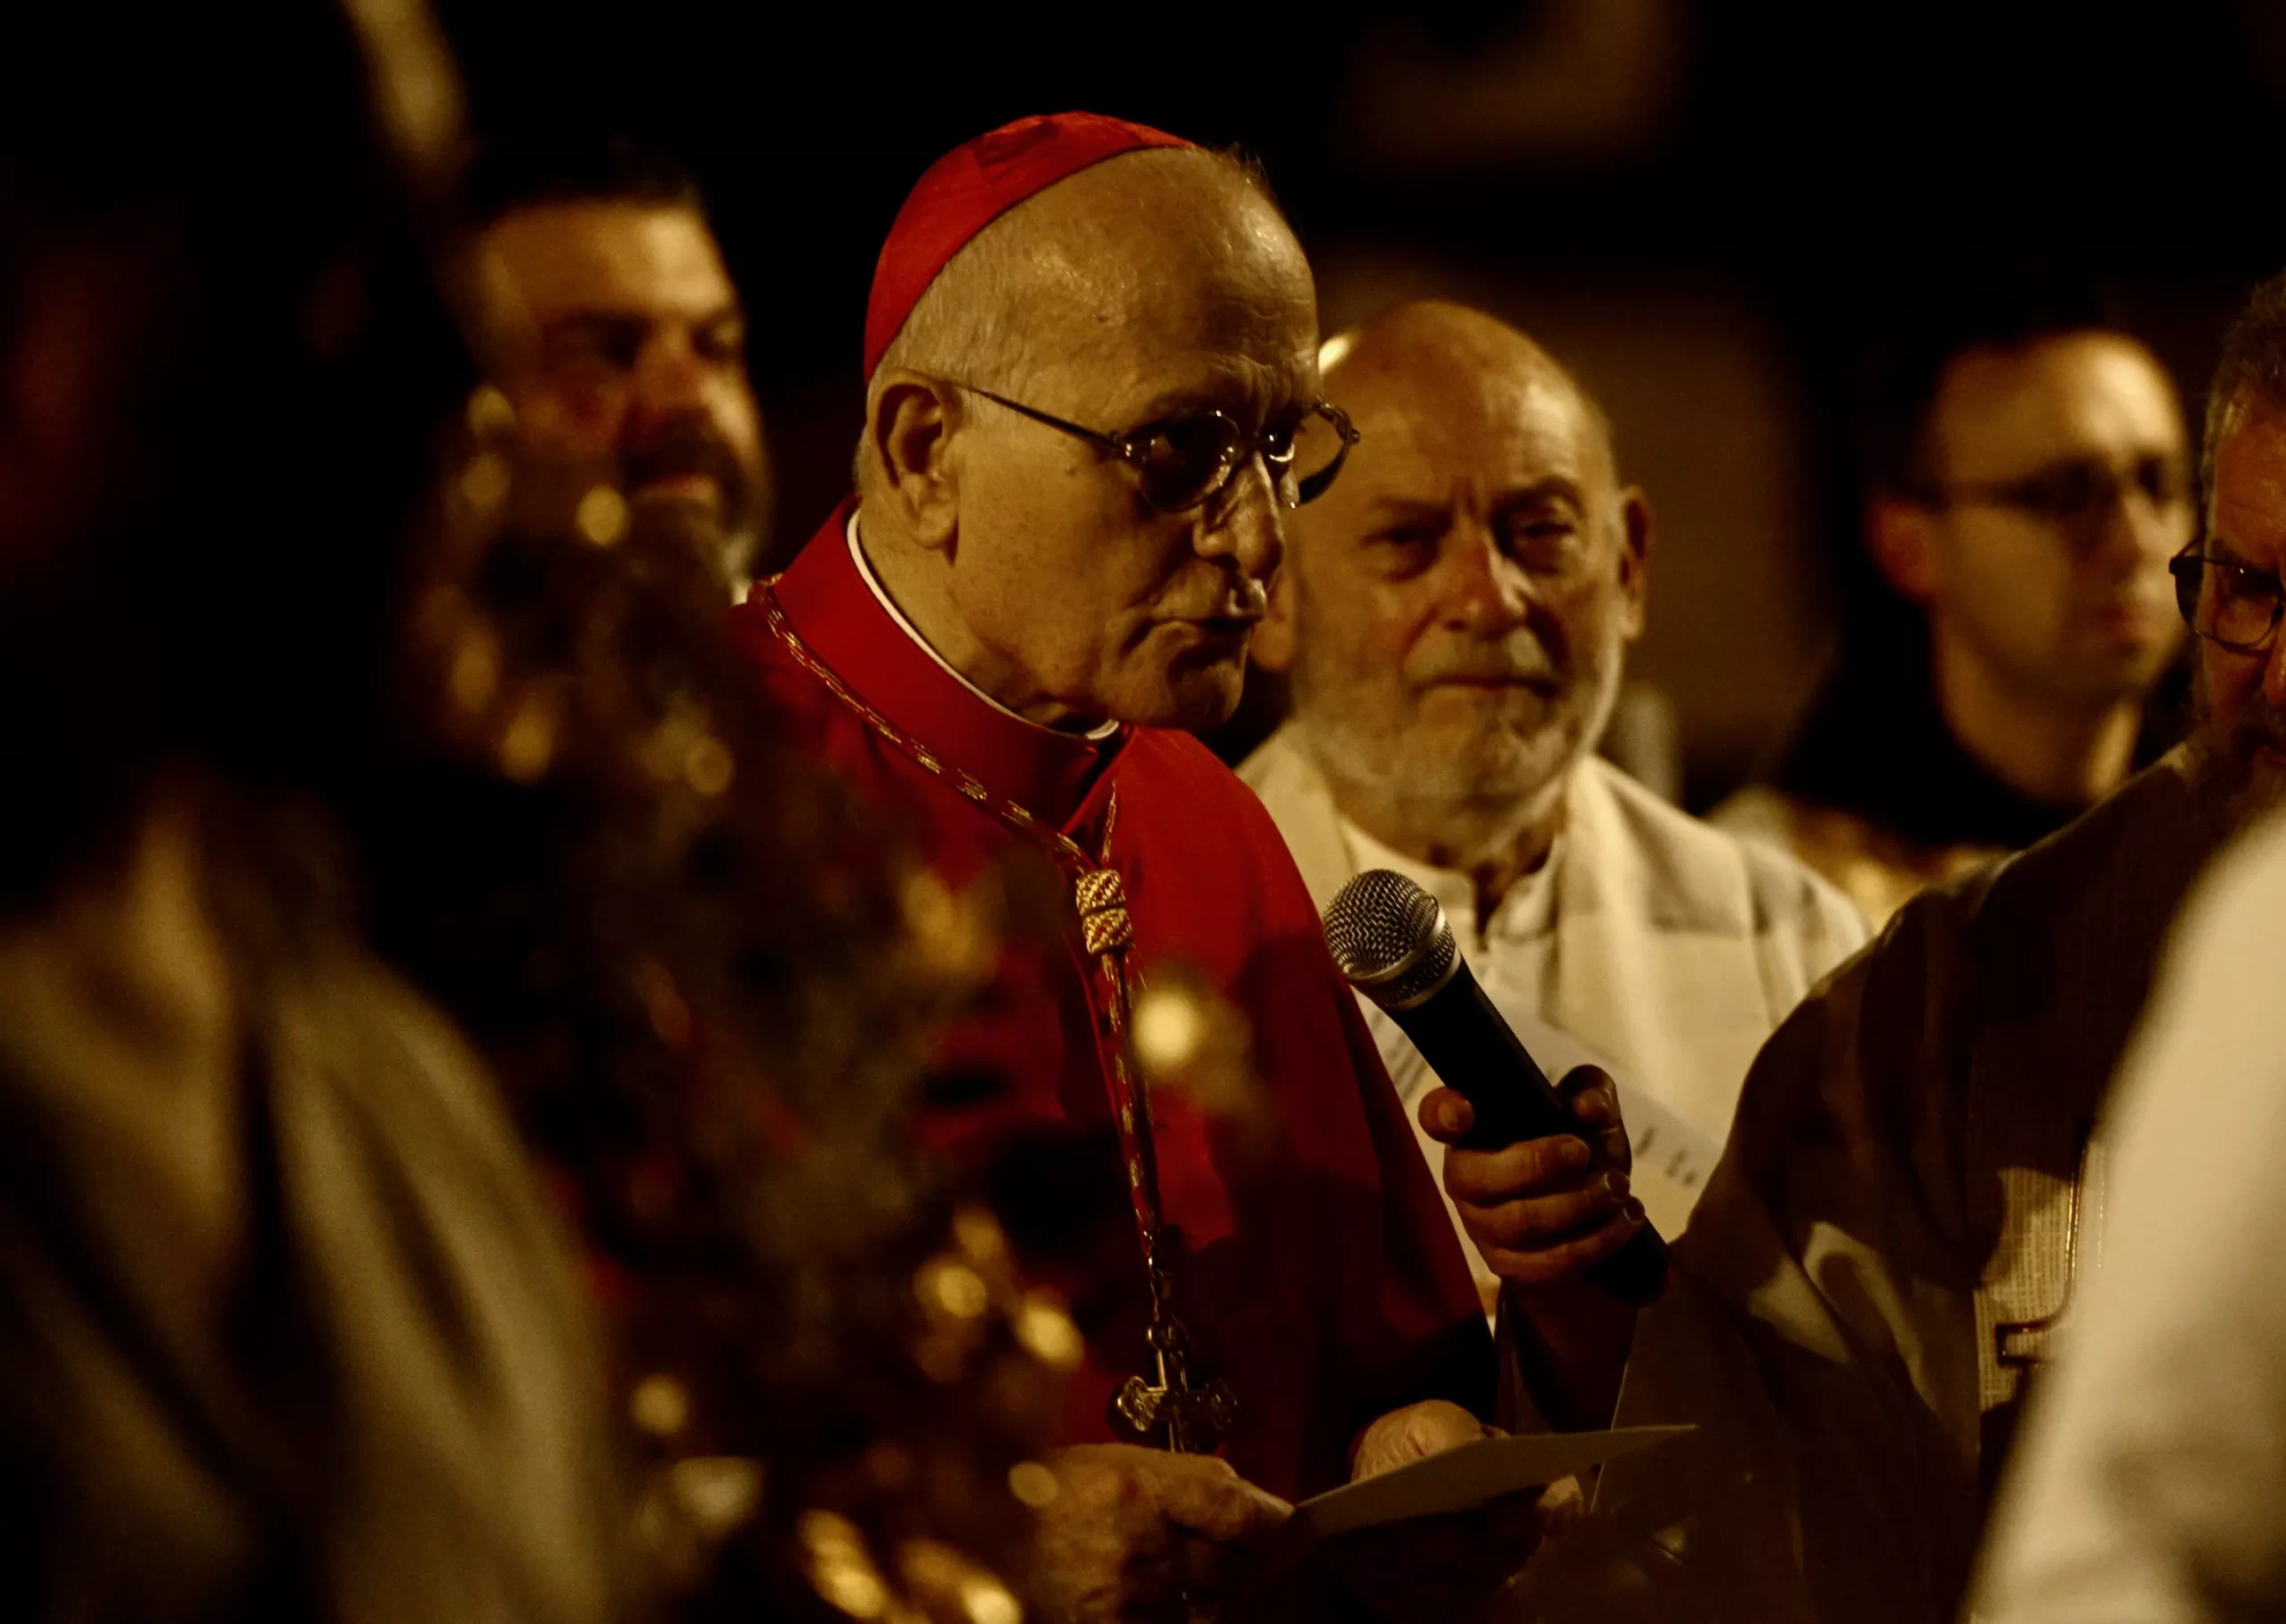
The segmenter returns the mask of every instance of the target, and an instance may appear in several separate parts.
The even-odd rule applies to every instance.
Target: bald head
[[[1493,433],[1545,439],[1550,429],[1569,430],[1579,442],[1579,449],[1606,479],[1616,478],[1609,425],[1600,408],[1555,359],[1525,334],[1484,312],[1440,300],[1402,304],[1329,340],[1320,352],[1326,396],[1345,409],[1363,430],[1369,421],[1407,442]]]
[[[1296,726],[1348,816],[1385,842],[1424,860],[1466,867],[1546,820],[1571,770],[1595,743],[1614,699],[1624,645],[1639,631],[1650,530],[1640,495],[1617,486],[1609,430],[1600,412],[1561,366],[1523,333],[1481,312],[1441,302],[1402,305],[1324,346],[1323,391],[1352,417],[1361,437],[1339,483],[1292,520],[1293,546],[1256,658],[1291,671]]]
[[[1011,391],[1050,372],[1100,369],[1122,337],[1140,329],[1183,333],[1191,341],[1213,344],[1248,321],[1245,287],[1309,289],[1309,272],[1299,246],[1255,171],[1230,155],[1196,148],[1160,148],[1124,154],[1084,169],[1000,215],[960,250],[930,285],[885,354],[880,371],[901,366]]]

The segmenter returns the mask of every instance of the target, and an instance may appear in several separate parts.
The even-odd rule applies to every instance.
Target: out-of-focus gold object
[[[690,745],[684,756],[683,778],[692,789],[702,795],[717,796],[728,790],[734,774],[734,763],[730,753],[718,738],[704,734]]]
[[[933,1617],[965,1620],[967,1624],[1018,1624],[1023,1613],[1014,1595],[997,1578],[950,1545],[929,1538],[907,1540],[898,1550],[897,1570],[908,1594],[922,1603]]]
[[[503,774],[513,782],[531,785],[546,774],[554,756],[558,734],[555,707],[541,694],[527,694],[510,720],[498,745],[498,761]]]
[[[650,1477],[638,1502],[634,1523],[637,1537],[663,1575],[686,1586],[701,1577],[723,1542],[755,1520],[763,1509],[767,1477],[763,1462],[750,1458],[727,1455],[685,1455]]]
[[[980,1267],[1006,1267],[1009,1258],[1009,1247],[1004,1232],[990,1212],[981,1207],[967,1206],[956,1211],[952,1225],[955,1242],[962,1254]]]
[[[990,1302],[984,1281],[972,1269],[959,1262],[940,1256],[923,1266],[915,1283],[924,1303],[961,1320],[973,1320],[982,1315]]]
[[[1131,1032],[1135,1056],[1150,1090],[1182,1089],[1209,1115],[1245,1122],[1267,1120],[1258,1082],[1251,1070],[1251,1033],[1244,1016],[1202,976],[1185,964],[1157,964],[1134,999]]]
[[[718,1540],[752,1518],[760,1508],[764,1481],[763,1469],[759,1462],[735,1456],[691,1456],[677,1461],[668,1472],[669,1490],[679,1510],[705,1536]]]
[[[914,1345],[914,1363],[932,1380],[947,1385],[959,1379],[989,1330],[985,1317],[993,1295],[984,1278],[957,1254],[942,1253],[925,1262],[914,1274],[914,1295],[924,1312],[924,1324]]]
[[[720,645],[721,604],[627,542],[626,502],[581,472],[525,461],[512,402],[488,387],[463,403],[469,444],[441,491],[435,583],[420,593],[411,624],[414,683],[446,760],[536,793],[526,800],[538,861],[471,819],[508,908],[470,907],[461,881],[423,891],[415,863],[408,910],[471,1008],[500,1011],[496,1054],[515,1091],[597,1141],[566,1153],[619,1341],[622,1415],[643,1473],[634,1531],[647,1578],[670,1603],[710,1595],[805,1624],[1020,1624],[1034,1507],[1011,1486],[1010,1469],[1046,1449],[1081,1340],[1055,1297],[1029,1290],[991,1211],[957,1203],[907,1145],[905,1102],[922,1081],[941,1022],[960,1013],[994,965],[1014,884],[997,870],[949,888],[779,736],[736,652]]]
[[[1005,1586],[987,1576],[971,1579],[963,1587],[962,1595],[971,1624],[1019,1624],[1023,1613],[1014,1596]]]
[[[708,732],[705,714],[696,706],[672,705],[664,717],[650,730],[642,746],[641,760],[650,776],[663,785],[682,777],[688,783],[693,757],[713,736]]]
[[[867,1551],[863,1537],[854,1522],[830,1511],[813,1510],[803,1513],[797,1529],[808,1578],[818,1595],[837,1609],[853,1618],[868,1620],[881,1617],[890,1608],[889,1588]]]
[[[480,438],[486,438],[512,430],[516,421],[516,414],[507,395],[496,385],[486,383],[471,392],[464,411],[470,431]]]
[[[500,651],[497,638],[483,627],[471,625],[463,630],[454,651],[448,676],[448,690],[453,702],[463,713],[475,714],[489,705],[497,692],[501,672]]]
[[[1036,1289],[1027,1293],[1016,1320],[1016,1335],[1027,1350],[1053,1370],[1067,1371],[1077,1368],[1085,1351],[1081,1337],[1060,1300],[1047,1291]]]
[[[1019,1462],[1009,1470],[1008,1483],[1010,1492],[1019,1502],[1037,1511],[1053,1503],[1060,1493],[1060,1487],[1052,1470],[1041,1462],[1027,1461]]]
[[[497,510],[507,495],[513,477],[508,459],[496,452],[485,451],[471,458],[462,471],[457,485],[461,496],[477,516],[488,515]]]
[[[1207,1013],[1201,1002],[1185,990],[1156,987],[1137,1001],[1133,1029],[1138,1059],[1151,1077],[1179,1077],[1194,1064],[1209,1040]]]
[[[625,535],[629,523],[629,511],[624,496],[609,486],[598,485],[587,491],[579,503],[574,514],[574,525],[580,537],[589,544],[602,548],[615,545]]]
[[[689,1397],[684,1385],[670,1375],[660,1373],[648,1376],[638,1383],[630,1396],[630,1413],[637,1428],[655,1437],[669,1438],[682,1431],[689,1420]]]
[[[951,980],[965,982],[981,979],[992,968],[998,940],[990,920],[991,906],[981,891],[982,881],[958,894],[926,867],[915,869],[903,885],[902,898],[909,939],[926,970]]]

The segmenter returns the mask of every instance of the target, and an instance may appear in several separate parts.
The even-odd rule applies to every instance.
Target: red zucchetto
[[[934,162],[917,181],[895,219],[879,257],[869,299],[864,337],[864,375],[869,380],[923,292],[957,252],[998,215],[1065,178],[1109,158],[1139,149],[1190,147],[1195,144],[1147,127],[1094,113],[1075,112],[1022,118],[966,142]]]

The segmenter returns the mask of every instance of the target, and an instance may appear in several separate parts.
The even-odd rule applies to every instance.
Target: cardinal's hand
[[[1380,1615],[1398,1624],[1469,1618],[1523,1566],[1542,1536],[1541,1520],[1535,1493],[1505,1497],[1472,1512],[1422,1519],[1342,1536],[1332,1542],[1329,1553],[1347,1583]],[[1356,1449],[1353,1480],[1377,1475],[1451,1448],[1499,1435],[1462,1407],[1446,1401],[1426,1401],[1386,1414],[1365,1430]]]
[[[1114,1620],[1181,1621],[1194,1612],[1209,1611],[1247,1577],[1260,1551],[1290,1515],[1291,1505],[1241,1479],[1227,1463],[1211,1457],[1182,1455],[1128,1445],[1091,1445],[1067,1448],[1050,1460],[1059,1492],[1040,1512],[1033,1573],[1033,1590],[1046,1616],[1060,1624],[1108,1624]]]

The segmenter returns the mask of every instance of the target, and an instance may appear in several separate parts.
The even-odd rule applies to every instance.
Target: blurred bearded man
[[[1671,1146],[1692,1140],[1696,1162],[1672,1179],[1644,1167],[1640,1190],[1598,1186],[1606,1210],[1678,1233],[1725,1131],[1754,1052],[1812,985],[1865,939],[1856,909],[1800,864],[1688,818],[1593,754],[1618,691],[1625,649],[1643,626],[1652,520],[1642,493],[1619,484],[1606,421],[1574,380],[1525,336],[1479,312],[1428,302],[1403,306],[1328,343],[1324,387],[1363,437],[1337,487],[1301,512],[1256,660],[1291,673],[1293,719],[1239,769],[1279,824],[1321,908],[1358,871],[1393,868],[1438,896],[1475,974],[1553,1077],[1590,1060],[1616,1075],[1641,1133],[1655,1111]],[[1372,1008],[1367,1019],[1408,1107],[1436,1083],[1393,1020]],[[1498,1278],[1473,1253],[1481,1294],[1495,1295]],[[1442,1146],[1422,1137],[1431,1167],[1442,1170]]]
[[[477,379],[441,294],[461,249],[422,230],[457,139],[457,84],[424,10],[261,0],[214,12],[145,3],[12,10],[0,22],[0,1501],[8,1616],[29,1624],[88,1620],[601,1624],[639,1616],[625,1575],[631,1528],[582,1278],[486,1070],[444,1013],[379,959],[363,937],[358,831],[401,728],[392,685],[412,592],[442,547],[426,524],[446,440]],[[200,498],[261,425],[263,500]]]
[[[1516,1328],[1531,1346],[1606,1350],[1602,1360],[1524,1362],[1542,1401],[1592,1423],[1610,1416],[1624,1366],[1622,1424],[1689,1420],[1699,1427],[1649,1474],[1617,1462],[1604,1474],[1596,1518],[1538,1574],[1548,1603],[1617,1618],[1896,1620],[1931,1624],[1956,1618],[1993,1484],[2006,1462],[2027,1378],[2056,1354],[2076,1274],[2100,1238],[2104,1093],[2149,992],[2155,963],[2179,903],[2223,839],[2286,795],[2286,654],[2277,637],[2286,554],[2286,276],[2261,287],[2228,334],[2206,414],[2205,535],[2173,561],[2179,607],[2197,637],[2198,713],[2191,738],[2067,828],[2020,855],[1908,902],[1877,943],[1815,993],[1770,1039],[1748,1078],[1728,1149],[1681,1244],[1670,1297],[1635,1318],[1520,1267],[1533,1287]],[[1489,1154],[1453,1149],[1446,1178],[1473,1235],[1489,1248],[1518,1233],[1564,1187],[1545,1173],[1549,1139]],[[1423,1120],[1448,1142],[1466,1128],[1466,1103],[1446,1092],[1423,1102]]]
[[[746,319],[692,176],[663,154],[617,142],[505,145],[482,154],[471,169],[470,189],[484,226],[479,242],[487,318],[528,459],[555,476],[592,481],[621,497],[625,508],[584,511],[580,522],[592,538],[667,550],[720,575],[732,596],[742,595],[764,534],[770,492],[762,422],[745,363]]]
[[[1310,898],[1260,804],[1186,732],[1228,716],[1281,554],[1282,515],[1332,480],[1351,437],[1318,393],[1314,288],[1298,245],[1256,178],[1239,162],[1144,128],[1080,113],[1022,120],[958,148],[923,174],[881,251],[866,321],[868,404],[855,501],[834,514],[785,576],[763,583],[733,619],[774,697],[864,791],[906,814],[940,877],[961,888],[989,870],[1053,865],[1058,937],[1010,947],[960,1073],[922,1112],[919,1131],[960,1166],[997,1172],[1025,1268],[1070,1295],[1089,1355],[1071,1392],[1056,1495],[1045,1509],[1038,1590],[1058,1616],[1111,1618],[1213,1601],[1295,1499],[1482,1435],[1491,1353],[1465,1267],[1355,1004],[1323,949]],[[1236,1116],[1164,1082],[1146,1101],[1125,1034],[1135,979],[1178,965],[1245,1019],[1260,1096]],[[1493,1572],[1522,1553],[1495,1544]]]

